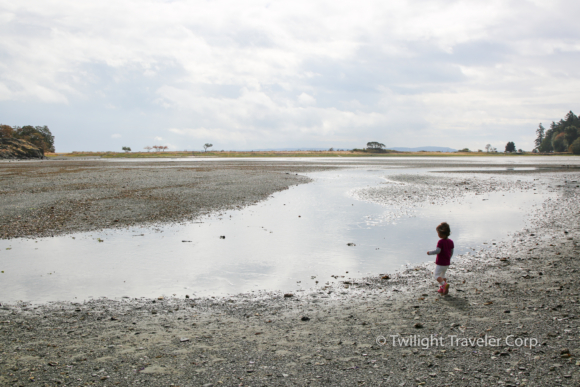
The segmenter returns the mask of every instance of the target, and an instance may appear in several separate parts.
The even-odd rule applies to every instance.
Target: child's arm
[[[437,248],[436,250],[430,251],[427,252],[427,255],[436,255],[440,253],[441,252],[441,248]]]
[[[453,255],[454,251],[454,249],[451,249],[450,254],[450,259]]]

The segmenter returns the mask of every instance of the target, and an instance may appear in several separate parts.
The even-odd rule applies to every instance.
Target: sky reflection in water
[[[504,238],[507,234],[524,226],[527,213],[550,194],[541,190],[510,193],[498,192],[468,197],[440,206],[425,206],[393,220],[393,209],[375,204],[356,200],[349,194],[354,188],[379,185],[386,175],[404,173],[428,173],[424,170],[392,169],[371,171],[353,170],[309,173],[316,181],[274,194],[269,200],[239,211],[231,211],[200,219],[198,223],[151,228],[132,228],[126,231],[93,232],[39,240],[20,240],[0,241],[0,264],[3,301],[25,300],[38,302],[56,300],[82,300],[92,297],[156,297],[162,295],[222,295],[263,289],[290,291],[336,281],[331,275],[360,277],[369,273],[375,274],[393,272],[405,264],[432,261],[425,251],[434,249],[438,238],[433,228],[442,221],[450,222],[457,253],[464,253],[486,241]],[[517,176],[522,180],[532,180],[531,176]]]

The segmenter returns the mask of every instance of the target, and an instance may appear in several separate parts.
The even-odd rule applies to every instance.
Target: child
[[[450,234],[450,226],[445,222],[443,222],[435,228],[440,239],[437,244],[436,250],[427,252],[427,255],[437,255],[436,262],[435,260],[436,266],[434,273],[434,277],[440,285],[438,292],[447,295],[449,290],[449,285],[445,276],[445,274],[450,264],[451,257],[453,256],[454,244],[452,240],[448,238]]]

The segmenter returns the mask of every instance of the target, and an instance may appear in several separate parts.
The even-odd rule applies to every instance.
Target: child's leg
[[[434,276],[435,280],[441,284],[444,284],[446,281],[445,274],[447,270],[448,266],[444,266],[436,265],[434,273]]]
[[[436,265],[434,276],[436,280],[440,285],[438,292],[443,294],[447,294],[448,290],[448,286],[447,281],[445,274],[448,268],[448,266],[442,266]]]
[[[444,277],[443,280],[442,288],[443,290],[442,295],[446,296],[449,292],[449,284],[447,282],[447,278]]]

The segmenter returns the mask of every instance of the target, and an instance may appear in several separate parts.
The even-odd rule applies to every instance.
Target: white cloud
[[[298,100],[299,104],[304,105],[315,105],[316,103],[316,99],[312,96],[305,93],[303,93],[298,96]]]
[[[411,0],[395,2],[372,0],[271,2],[267,0],[224,1],[103,0],[97,3],[68,0],[26,0],[0,3],[0,105],[10,123],[20,117],[10,108],[16,103],[35,120],[47,120],[53,111],[57,125],[57,144],[76,149],[104,146],[88,134],[103,125],[144,147],[147,138],[162,141],[159,133],[167,133],[167,141],[178,144],[185,137],[211,141],[227,149],[241,145],[258,147],[319,146],[359,147],[371,138],[391,146],[438,145],[477,147],[483,140],[482,127],[492,140],[507,141],[516,136],[530,148],[536,123],[559,119],[567,110],[578,109],[580,75],[576,72],[580,51],[580,25],[576,22],[580,4],[571,0],[546,1]],[[81,121],[87,130],[86,144],[74,135]]]

